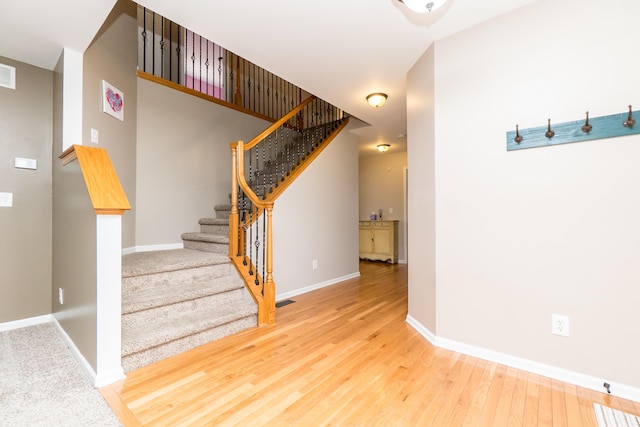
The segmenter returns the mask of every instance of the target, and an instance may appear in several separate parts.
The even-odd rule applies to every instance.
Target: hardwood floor
[[[234,426],[597,426],[592,402],[640,415],[640,404],[578,387],[494,363],[434,347],[405,322],[407,311],[407,265],[361,262],[361,277],[293,298],[296,302],[277,309],[277,325],[242,332],[128,374],[127,379],[102,389],[103,394],[125,426],[211,425]]]

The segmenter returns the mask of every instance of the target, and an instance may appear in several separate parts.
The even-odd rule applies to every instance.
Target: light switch
[[[97,129],[91,128],[91,142],[98,144],[99,142],[99,132]]]
[[[27,169],[31,169],[33,170],[37,169],[37,160],[28,158],[15,157],[15,168]]]
[[[0,207],[12,207],[13,203],[13,193],[0,192]]]

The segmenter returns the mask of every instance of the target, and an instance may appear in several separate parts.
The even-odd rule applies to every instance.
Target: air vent
[[[0,87],[5,87],[11,89],[15,89],[16,85],[16,71],[15,67],[9,66],[4,64],[0,64]]]

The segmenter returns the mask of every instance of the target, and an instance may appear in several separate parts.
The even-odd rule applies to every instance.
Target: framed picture
[[[109,83],[104,80],[102,82],[102,107],[104,112],[124,122],[124,96],[123,92],[119,90]]]

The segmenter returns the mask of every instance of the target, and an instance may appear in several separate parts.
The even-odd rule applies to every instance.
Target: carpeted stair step
[[[136,369],[242,330],[257,326],[257,306],[244,287],[243,282],[226,254],[187,249],[135,253],[123,256],[122,263],[122,365],[126,372]]]
[[[224,219],[216,218],[201,218],[199,221],[200,229],[201,233],[205,233],[229,236],[229,222],[228,218]]]
[[[159,283],[154,286],[148,286],[136,289],[130,292],[125,292],[122,296],[122,313],[123,315],[142,311],[164,306],[183,302],[225,293],[234,293],[241,296],[244,291],[244,284],[238,277],[228,276],[220,276],[219,278],[193,282],[180,282],[178,279],[176,282],[166,281]]]
[[[228,219],[231,211],[231,205],[229,204],[219,204],[214,206],[214,210],[216,213],[216,218],[221,219]]]
[[[186,283],[193,282],[199,282],[227,276],[236,270],[230,264],[228,256],[222,254],[186,249],[176,249],[163,251],[143,252],[130,254],[122,256],[122,289],[123,295],[133,292],[137,292],[147,288],[155,289],[159,286],[171,285],[180,282]]]
[[[181,236],[185,249],[190,249],[221,254],[228,254],[228,250],[229,240],[228,236],[206,233],[183,233]]]
[[[174,340],[220,326],[247,317],[257,315],[257,309],[250,298],[245,300],[241,292],[233,297],[227,297],[217,302],[216,296],[212,296],[162,307],[151,310],[142,311],[123,316],[122,321],[123,331],[127,331],[122,340],[122,352],[124,356],[164,344]]]
[[[135,328],[129,328],[126,333],[123,325],[122,360],[123,368],[128,372],[175,355],[217,339],[227,336],[245,329],[257,326],[257,309],[252,301],[241,300],[211,309],[188,310],[178,313],[171,318],[152,320]]]

